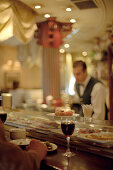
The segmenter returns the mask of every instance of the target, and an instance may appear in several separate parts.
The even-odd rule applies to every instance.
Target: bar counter
[[[66,150],[66,141],[65,137],[62,132],[60,126],[60,119],[53,116],[53,113],[32,111],[24,110],[19,110],[17,111],[13,111],[9,113],[7,117],[7,121],[5,123],[5,128],[9,133],[10,128],[14,127],[25,128],[27,132],[27,137],[32,138],[40,139],[42,141],[48,141],[57,145],[57,149],[51,152],[48,152],[47,156],[46,156],[45,160],[43,160],[41,165],[41,169],[48,169],[75,170],[88,170],[92,169],[101,170],[109,170],[113,169],[113,139],[109,142],[103,142],[101,141],[99,142],[95,140],[88,140],[77,135],[79,130],[82,129],[101,129],[103,133],[104,132],[111,133],[112,136],[113,134],[113,122],[111,121],[100,121],[86,122],[86,123],[77,117],[76,118],[75,127],[75,131],[71,137],[71,139],[70,146],[72,151],[75,152],[75,156],[68,158],[64,156],[63,155],[63,154]]]
[[[59,170],[112,170],[113,168],[113,159],[108,158],[92,154],[85,152],[78,151],[75,153],[76,155],[70,158],[63,156],[64,151],[65,153],[66,148],[59,146],[57,151],[56,153],[52,153],[46,156],[45,160],[42,163],[41,168],[42,170],[47,169],[47,165],[48,167],[48,169],[51,170],[51,168]]]

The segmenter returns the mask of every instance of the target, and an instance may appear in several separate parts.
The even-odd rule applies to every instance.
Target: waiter
[[[75,92],[74,101],[73,101],[74,103],[87,104],[91,104],[93,107],[94,114],[92,115],[93,119],[99,120],[103,120],[107,119],[107,115],[106,98],[106,89],[102,82],[97,79],[94,78],[89,75],[88,76],[86,63],[80,60],[79,61],[75,61],[73,64],[73,72],[76,79],[75,88]]]

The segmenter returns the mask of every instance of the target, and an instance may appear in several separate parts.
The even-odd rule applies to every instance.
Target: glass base
[[[68,157],[74,156],[76,154],[72,152],[67,152],[62,154],[65,156]]]
[[[92,121],[92,117],[84,117],[84,123],[89,122],[91,123]]]

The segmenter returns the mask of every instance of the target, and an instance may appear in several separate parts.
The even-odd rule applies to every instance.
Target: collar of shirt
[[[83,83],[82,81],[83,86],[84,84],[84,89],[86,87],[91,77],[92,76],[88,75]]]

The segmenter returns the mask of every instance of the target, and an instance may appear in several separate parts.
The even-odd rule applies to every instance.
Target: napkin
[[[84,117],[89,117],[89,119],[92,115],[93,110],[93,106],[90,104],[91,105],[87,105],[83,104],[82,106]]]
[[[50,108],[52,106],[53,98],[53,96],[49,95],[46,97],[46,103]]]

